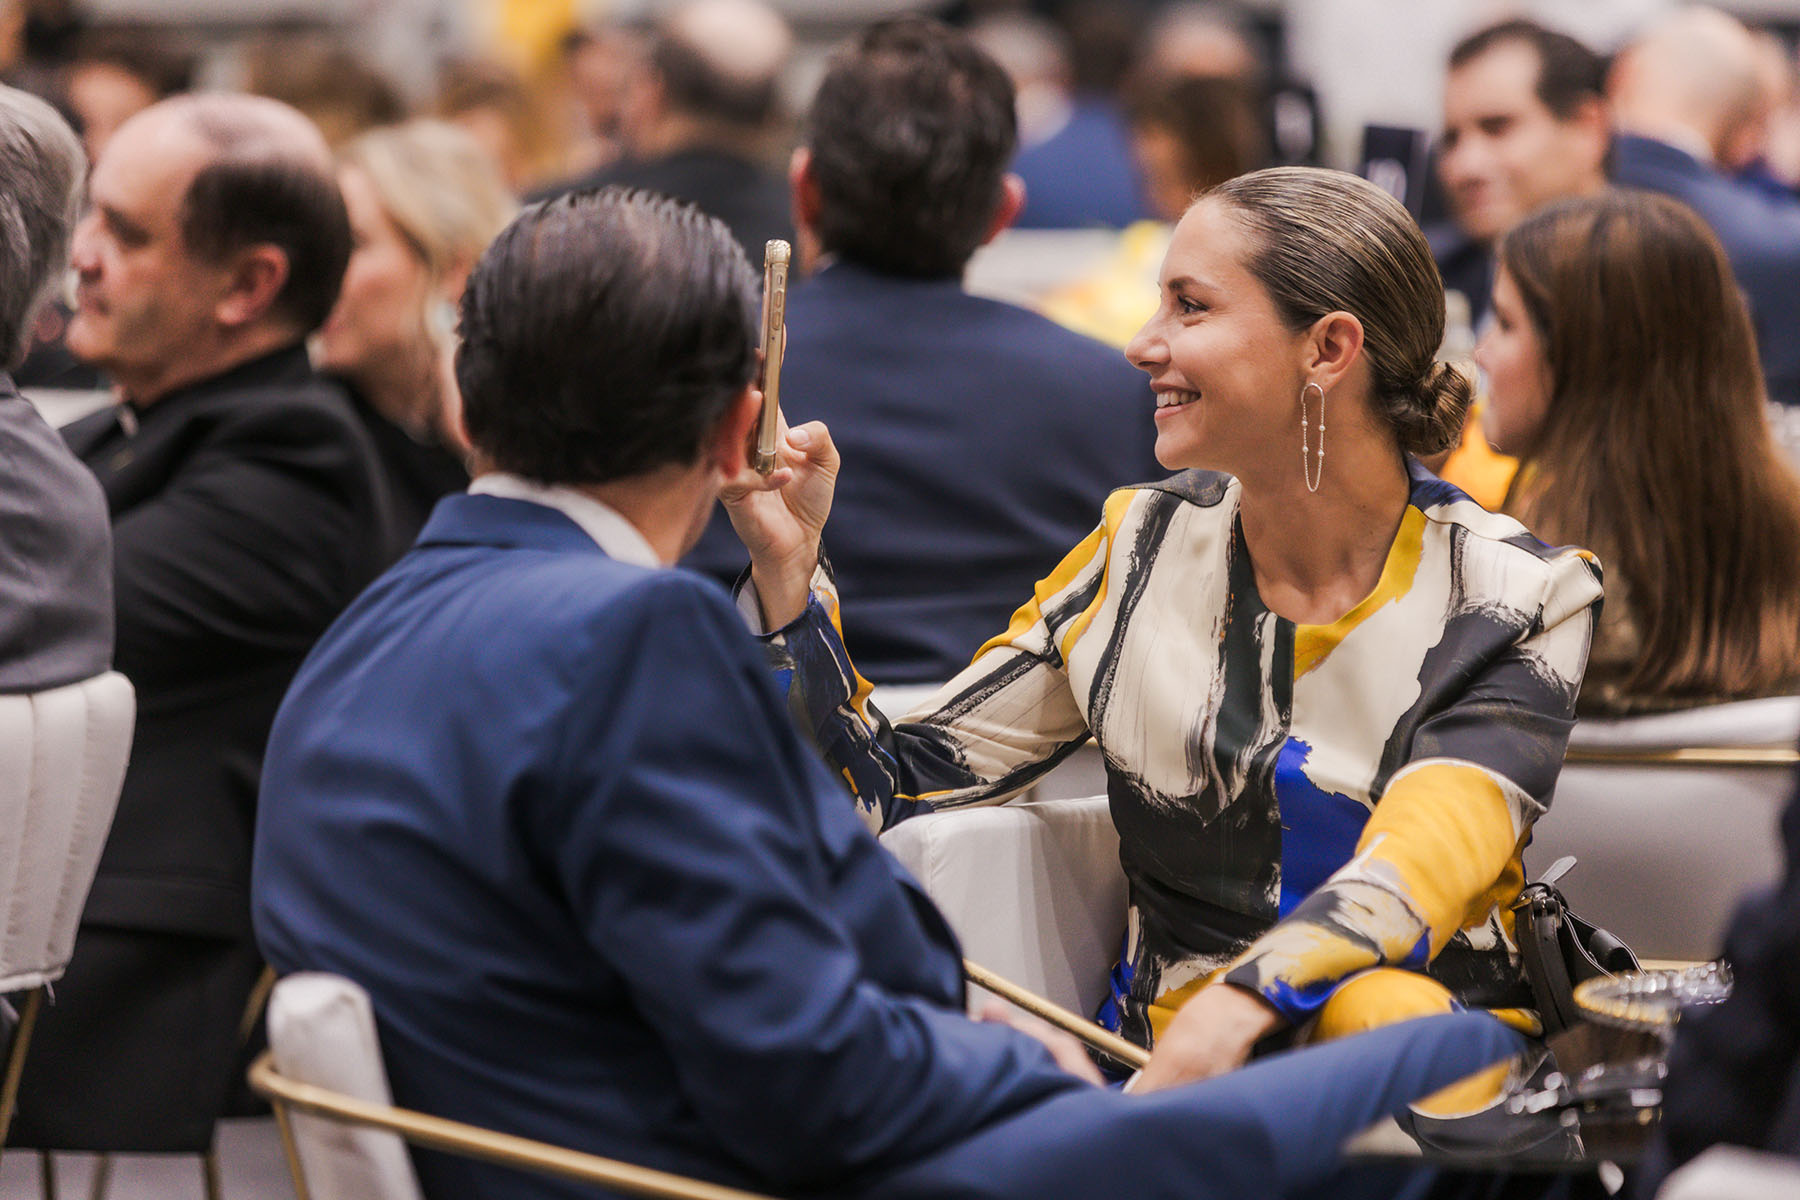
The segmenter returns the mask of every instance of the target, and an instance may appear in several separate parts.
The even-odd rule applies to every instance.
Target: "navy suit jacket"
[[[1098,524],[1104,499],[1113,488],[1166,476],[1154,459],[1153,397],[1146,378],[1114,350],[1019,307],[967,294],[956,279],[908,279],[838,262],[794,290],[780,399],[790,422],[824,420],[843,456],[843,468],[823,542],[839,581],[845,642],[861,674],[881,684],[944,681],[965,665],[982,642],[1004,631],[1012,613],[1067,553]],[[721,511],[686,564],[728,583],[748,560]]]
[[[268,747],[253,886],[255,922],[267,959],[280,970],[325,969],[354,977],[370,990],[398,1103],[684,1173],[785,1191],[861,1177],[922,1157],[1020,1109],[1084,1085],[1057,1070],[1037,1042],[963,1017],[959,950],[936,910],[858,821],[842,788],[797,737],[757,646],[721,589],[684,571],[646,569],[611,560],[564,514],[536,504],[480,494],[442,500],[411,553],[359,598],[318,644],[284,702]],[[510,1197],[590,1195],[577,1188],[433,1155],[419,1156],[428,1195]]]
[[[1761,188],[1733,179],[1675,147],[1650,139],[1621,133],[1615,140],[1615,183],[1665,193],[1691,206],[1711,227],[1726,251],[1750,310],[1770,398],[1786,404],[1800,404],[1800,200],[1778,198]]]

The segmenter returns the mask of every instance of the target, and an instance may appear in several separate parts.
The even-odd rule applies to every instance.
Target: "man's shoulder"
[[[1092,387],[1097,380],[1122,386],[1143,385],[1144,378],[1115,347],[1073,331],[1032,310],[1010,302],[967,292],[953,280],[923,281],[893,277],[862,269],[851,273],[838,266],[797,289],[790,304],[791,345],[803,345],[811,335],[829,341],[849,338],[864,345],[884,340],[928,342],[934,347],[933,372],[968,363],[986,376],[1003,381],[1014,368],[1026,369],[1034,381],[1049,377],[1069,378],[1070,386]],[[884,319],[871,322],[871,313]]]
[[[257,447],[257,453],[279,452],[280,448],[334,448],[373,467],[376,461],[373,439],[344,389],[331,379],[308,371],[273,378],[219,379],[197,388],[195,394],[156,403],[143,416],[138,442],[146,450],[163,440],[195,448],[207,445]]]
[[[9,395],[0,393],[0,490],[15,493],[28,489],[50,488],[63,495],[65,501],[99,497],[98,485],[55,430],[51,428],[31,403],[15,393]],[[74,490],[74,494],[62,491],[65,486]]]

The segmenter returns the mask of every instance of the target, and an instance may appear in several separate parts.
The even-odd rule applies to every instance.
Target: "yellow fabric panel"
[[[861,676],[852,663],[852,671],[854,678],[854,691],[850,699],[850,704],[858,719],[866,725],[873,726],[873,719],[869,713],[867,705],[873,690],[873,684]],[[842,642],[844,636],[841,621],[841,608],[839,599],[834,589],[823,589],[814,587],[814,595],[823,603],[830,622]]]
[[[1295,630],[1294,673],[1296,680],[1321,663],[1350,632],[1381,607],[1406,595],[1412,587],[1422,555],[1426,519],[1422,511],[1408,504],[1374,590],[1347,613],[1328,625],[1297,624]]]
[[[492,27],[500,42],[510,53],[510,59],[529,73],[539,72],[555,59],[561,39],[580,24],[576,0],[486,0],[493,11]]]
[[[1324,1004],[1304,1041],[1321,1042],[1353,1035],[1411,1019],[1454,1011],[1455,1004],[1450,992],[1441,983],[1417,972],[1380,967],[1345,981]],[[1478,1111],[1498,1098],[1509,1076],[1511,1064],[1503,1061],[1463,1079],[1414,1104],[1417,1109],[1440,1116]]]
[[[987,641],[976,652],[971,661],[978,660],[992,649],[1009,647],[1042,621],[1042,606],[1053,597],[1068,588],[1099,554],[1104,554],[1111,536],[1121,523],[1135,493],[1129,490],[1111,493],[1105,504],[1102,523],[1071,550],[1051,573],[1036,584],[1033,597],[1015,611],[1005,632]],[[1073,624],[1062,648],[1066,659],[1067,650],[1088,626],[1105,597],[1105,579],[1093,602]]]
[[[1371,860],[1390,865],[1430,931],[1430,952],[1434,957],[1464,924],[1466,915],[1499,887],[1499,880],[1516,863],[1521,840],[1515,830],[1508,803],[1498,783],[1482,768],[1454,763],[1429,763],[1399,778],[1379,801],[1358,842],[1357,858],[1367,852]]]
[[[1091,271],[1042,295],[1036,305],[1040,312],[1065,327],[1122,350],[1158,310],[1160,266],[1170,240],[1172,226],[1157,220],[1138,221],[1121,232],[1112,252]]]
[[[1498,513],[1519,466],[1519,460],[1499,453],[1493,449],[1482,430],[1482,416],[1487,405],[1484,397],[1472,406],[1464,427],[1462,440],[1443,465],[1439,476],[1463,491],[1484,508]]]
[[[1160,1040],[1179,1009],[1201,990],[1213,982],[1226,968],[1221,967],[1181,986],[1159,994],[1148,1008],[1147,1013],[1154,1040]]]
[[[1453,1011],[1454,1002],[1450,992],[1438,981],[1421,973],[1395,968],[1375,968],[1350,978],[1337,988],[1320,1009],[1307,1040],[1321,1042],[1349,1036],[1417,1017]]]

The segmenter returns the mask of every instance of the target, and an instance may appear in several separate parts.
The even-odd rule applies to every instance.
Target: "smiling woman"
[[[1159,459],[1182,474],[1111,495],[1098,526],[939,695],[894,727],[870,708],[832,622],[833,584],[813,565],[836,462],[822,426],[795,429],[786,452],[794,472],[736,482],[726,499],[747,546],[772,649],[818,742],[851,782],[864,817],[884,826],[918,812],[1005,800],[1091,737],[1104,754],[1132,907],[1103,1020],[1158,1052],[1140,1086],[1156,1087],[1229,1070],[1278,1029],[1326,1038],[1462,1004],[1517,1010],[1530,1005],[1513,950],[1508,906],[1522,885],[1521,848],[1554,786],[1601,593],[1597,567],[1585,551],[1547,549],[1513,519],[1491,515],[1408,460],[1455,438],[1469,397],[1463,379],[1432,362],[1444,319],[1442,290],[1421,233],[1393,198],[1349,174],[1287,167],[1243,176],[1208,193],[1180,221],[1163,268],[1160,307],[1126,352],[1154,380]]]

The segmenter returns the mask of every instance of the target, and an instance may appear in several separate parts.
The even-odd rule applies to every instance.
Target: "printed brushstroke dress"
[[[867,822],[881,828],[919,812],[998,802],[1025,788],[1092,736],[1103,754],[1130,898],[1129,928],[1103,1019],[1147,1045],[1181,999],[1217,976],[1254,990],[1297,1025],[1312,1016],[1345,978],[1378,965],[1426,971],[1463,1004],[1503,1009],[1527,1005],[1507,908],[1523,884],[1521,853],[1557,777],[1602,596],[1599,566],[1585,550],[1546,548],[1513,519],[1492,514],[1416,466],[1409,501],[1376,590],[1333,625],[1298,625],[1271,612],[1259,598],[1238,517],[1240,487],[1230,476],[1194,471],[1111,495],[1102,521],[960,674],[914,714],[892,727],[874,710],[833,626],[834,595],[823,571],[806,614],[767,639],[796,714],[847,781]]]

